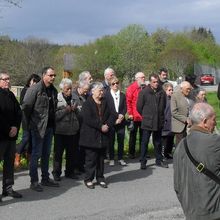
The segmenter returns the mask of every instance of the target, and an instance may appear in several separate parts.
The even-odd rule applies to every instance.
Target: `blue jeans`
[[[152,131],[143,129],[141,147],[141,162],[146,163],[147,159],[148,147],[149,140],[152,133],[152,136],[154,148],[154,152],[156,159],[156,163],[158,163],[163,160],[162,153],[162,145],[161,130],[159,131]]]
[[[31,183],[40,181],[39,180],[38,175],[38,162],[40,158],[41,160],[41,164],[42,180],[48,180],[49,176],[49,171],[48,173],[49,167],[49,160],[51,149],[53,134],[53,128],[47,128],[45,134],[43,138],[41,136],[40,138],[39,132],[35,130],[31,130],[32,146],[31,158],[30,163],[30,171]]]

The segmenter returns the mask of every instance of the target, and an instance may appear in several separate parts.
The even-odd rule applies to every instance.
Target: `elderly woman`
[[[113,76],[110,80],[110,90],[106,92],[105,96],[110,109],[112,113],[116,116],[117,120],[116,120],[115,124],[111,130],[111,136],[109,150],[109,156],[110,160],[109,164],[110,166],[114,166],[114,157],[115,153],[114,152],[115,137],[117,134],[118,152],[118,163],[123,166],[127,165],[125,161],[123,159],[124,148],[125,128],[125,123],[126,125],[125,119],[125,115],[127,111],[125,94],[120,91],[119,88],[119,81],[117,77]]]
[[[84,182],[86,186],[90,189],[94,189],[94,183],[92,182],[95,176],[98,184],[103,188],[107,188],[107,185],[105,181],[104,174],[104,158],[106,147],[109,141],[109,133],[110,129],[114,124],[116,120],[115,115],[111,114],[105,99],[103,99],[103,84],[99,82],[95,82],[91,87],[91,91],[92,95],[88,97],[83,105],[81,114],[82,116],[82,122],[80,134],[80,139],[79,144],[84,147],[85,151],[85,177]]]
[[[77,137],[76,135],[79,129],[79,123],[76,114],[76,107],[72,101],[72,81],[67,78],[63,78],[59,86],[61,91],[58,95],[58,99],[57,108],[55,116],[55,125],[54,148],[54,152],[53,171],[52,173],[55,181],[59,181],[61,180],[60,176],[62,172],[62,158],[64,150],[66,151],[66,160],[65,173],[65,177],[75,179],[76,177],[74,173],[74,150],[77,144]]]
[[[163,84],[163,88],[166,94],[166,106],[164,112],[164,118],[165,116],[164,124],[162,132],[162,141],[163,151],[163,155],[165,159],[172,159],[172,151],[174,144],[174,133],[172,133],[171,128],[171,108],[170,104],[171,100],[171,97],[173,93],[173,86],[171,83],[167,82]]]

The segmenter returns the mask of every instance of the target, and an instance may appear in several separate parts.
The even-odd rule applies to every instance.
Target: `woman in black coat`
[[[97,183],[103,188],[107,188],[107,185],[105,181],[104,174],[104,157],[106,148],[109,143],[109,134],[110,128],[115,124],[116,118],[110,111],[107,104],[105,99],[103,97],[103,86],[101,82],[97,82],[92,85],[91,91],[92,95],[88,97],[82,108],[82,124],[80,134],[80,139],[79,144],[85,148],[85,177],[84,182],[87,187],[94,190],[93,178],[96,176]]]

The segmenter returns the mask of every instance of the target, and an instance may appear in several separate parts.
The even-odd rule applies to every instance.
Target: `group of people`
[[[117,139],[117,160],[119,165],[126,167],[127,163],[124,159],[124,149],[125,129],[127,124],[132,122],[132,127],[129,134],[129,157],[132,159],[136,157],[136,146],[137,132],[139,135],[140,169],[146,170],[149,156],[148,151],[148,145],[151,134],[153,142],[156,166],[168,168],[167,159],[172,159],[172,152],[174,145],[174,135],[177,144],[187,135],[187,130],[191,125],[189,114],[195,102],[205,102],[204,95],[205,91],[199,88],[194,88],[190,81],[183,81],[180,85],[174,88],[172,83],[168,81],[168,71],[163,67],[158,74],[150,74],[147,84],[145,75],[142,71],[135,74],[135,81],[126,89],[126,93],[121,92],[120,83],[113,68],[107,68],[104,73],[104,82],[93,82],[90,72],[85,71],[80,74],[77,84],[73,86],[72,80],[68,78],[63,78],[59,85],[60,92],[53,86],[56,75],[52,66],[43,68],[41,77],[34,74],[30,76],[21,97],[20,105],[10,89],[10,78],[7,72],[0,72],[0,94],[1,98],[0,111],[0,158],[4,160],[3,173],[3,196],[11,196],[15,198],[22,198],[21,194],[13,190],[12,186],[14,182],[14,165],[19,166],[20,157],[23,149],[28,144],[29,171],[31,184],[30,188],[35,191],[40,192],[44,190],[43,186],[52,187],[58,187],[61,180],[63,155],[65,150],[65,167],[64,174],[66,178],[77,179],[76,172],[84,172],[84,185],[90,189],[95,189],[94,178],[102,188],[108,188],[104,175],[104,160],[108,158],[110,167],[115,165],[115,143]],[[49,161],[51,153],[53,136],[54,138],[52,180],[49,173]],[[16,148],[16,140],[20,126],[22,119],[23,136],[21,144]],[[38,164],[40,160],[41,179],[38,174]]]

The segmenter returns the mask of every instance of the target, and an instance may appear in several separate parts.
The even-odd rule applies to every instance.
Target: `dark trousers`
[[[62,172],[62,159],[64,151],[65,151],[65,157],[66,161],[65,168],[65,175],[69,175],[74,174],[74,154],[76,154],[77,137],[74,135],[65,135],[55,134],[54,139],[54,152],[53,169],[52,173],[55,175],[56,175],[60,176]]]
[[[79,145],[80,132],[79,131],[76,135],[76,145],[74,145],[75,147],[74,156],[73,154],[74,158],[74,167],[79,170],[79,171],[84,170],[85,158],[85,152],[84,148]]]
[[[84,179],[86,182],[91,181],[96,177],[97,182],[103,181],[105,180],[104,175],[104,162],[105,148],[97,149],[85,147],[85,177]]]
[[[163,160],[162,153],[162,149],[161,132],[162,134],[161,130],[159,131],[152,131],[143,129],[143,133],[141,145],[141,162],[146,163],[147,159],[148,147],[149,140],[152,133],[153,144],[154,146],[154,152],[156,159],[156,163],[158,163]]]
[[[141,149],[142,134],[141,123],[142,122],[136,121],[134,121],[134,128],[131,132],[130,130],[129,141],[129,154],[133,156],[135,156],[135,150],[136,142],[136,138],[138,130],[139,128],[139,153]]]
[[[17,146],[16,153],[21,154],[25,152],[29,153],[30,155],[31,151],[31,132],[28,130],[23,130],[22,138],[21,143]]]
[[[166,136],[162,136],[162,141],[163,151],[164,157],[167,157],[167,155],[172,153],[172,151],[174,144],[174,135],[168,135]]]
[[[176,144],[176,148],[177,146],[182,139],[187,136],[186,127],[185,127],[183,131],[180,133],[175,133]]]
[[[16,145],[15,141],[6,140],[2,141],[1,139],[0,144],[0,161],[3,160],[4,160],[3,167],[3,183],[2,185],[3,191],[6,190],[11,187],[14,183],[14,168],[15,150],[15,145]]]
[[[121,126],[115,125],[111,130],[111,134],[109,153],[110,160],[114,160],[115,153],[113,152],[115,152],[114,148],[115,142],[115,136],[117,136],[118,150],[118,160],[121,160],[123,158],[124,148],[125,129],[125,126]]]
[[[39,181],[38,172],[38,162],[40,158],[41,160],[41,165],[42,179],[43,181],[48,180],[49,176],[49,161],[51,149],[53,134],[53,128],[47,128],[45,132],[45,133],[44,137],[41,137],[38,131],[34,130],[31,130],[32,146],[31,158],[30,163],[30,171],[31,183],[37,182]]]

